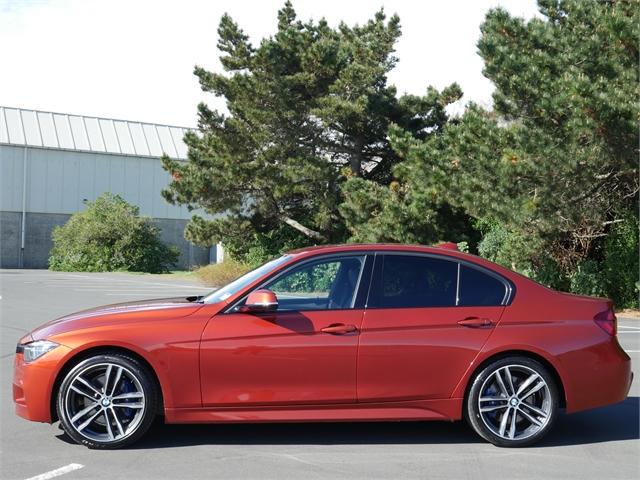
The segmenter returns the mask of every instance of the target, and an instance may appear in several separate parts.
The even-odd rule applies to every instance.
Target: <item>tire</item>
[[[144,365],[134,358],[122,353],[107,353],[93,356],[82,360],[69,371],[60,386],[56,404],[58,416],[63,429],[75,442],[93,449],[118,449],[134,443],[144,435],[153,422],[159,407],[160,397],[159,389],[152,372]]]
[[[537,443],[552,427],[558,414],[559,404],[558,386],[546,367],[539,362],[527,357],[519,356],[510,356],[493,361],[476,374],[472,381],[465,403],[465,418],[477,434],[494,445],[502,447],[522,447]]]

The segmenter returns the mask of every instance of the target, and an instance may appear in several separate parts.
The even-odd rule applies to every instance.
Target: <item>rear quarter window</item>
[[[497,278],[478,269],[461,264],[460,274],[459,297],[458,306],[500,306],[505,298],[507,289],[504,283]]]

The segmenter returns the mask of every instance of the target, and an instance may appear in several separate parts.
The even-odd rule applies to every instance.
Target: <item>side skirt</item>
[[[427,400],[400,402],[366,403],[349,405],[301,406],[269,406],[241,408],[231,407],[172,408],[165,408],[165,423],[238,423],[305,422],[372,421],[437,420],[453,421],[461,419],[463,398],[455,399]]]

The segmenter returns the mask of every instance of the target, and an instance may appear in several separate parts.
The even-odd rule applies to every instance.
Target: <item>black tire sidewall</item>
[[[474,377],[466,399],[464,411],[466,420],[480,436],[494,445],[502,447],[522,447],[530,445],[539,441],[549,432],[556,420],[559,408],[559,394],[555,379],[544,365],[533,359],[521,356],[508,356],[493,361],[480,370]],[[508,440],[495,435],[482,421],[478,407],[478,399],[483,382],[498,369],[508,365],[520,365],[531,369],[541,376],[547,384],[551,397],[551,407],[550,418],[543,428],[530,437],[519,440]]]
[[[158,407],[158,388],[151,373],[147,368],[134,358],[123,354],[115,353],[106,353],[88,357],[78,362],[66,375],[59,388],[56,403],[57,412],[60,423],[65,433],[77,443],[96,449],[115,449],[124,447],[133,443],[146,433],[155,418]],[[110,363],[127,368],[139,381],[145,396],[145,405],[142,419],[134,432],[125,438],[112,442],[100,442],[89,439],[79,433],[74,429],[66,415],[64,399],[73,379],[78,372],[97,364]]]

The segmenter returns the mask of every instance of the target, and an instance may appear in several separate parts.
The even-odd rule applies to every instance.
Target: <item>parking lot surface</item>
[[[65,480],[84,479],[180,479],[203,478],[310,479],[327,478],[513,479],[640,479],[640,390],[638,378],[640,355],[640,320],[619,319],[619,340],[633,360],[636,380],[626,401],[616,405],[578,414],[561,416],[553,431],[537,446],[524,449],[500,449],[482,441],[462,422],[223,425],[155,425],[143,440],[126,450],[96,451],[70,443],[58,426],[28,422],[15,416],[11,395],[12,367],[16,341],[23,335],[38,325],[67,313],[103,304],[142,299],[206,293],[206,288],[179,277],[119,274],[58,273],[39,270],[0,270],[0,432],[1,440],[0,479],[54,478]]]

